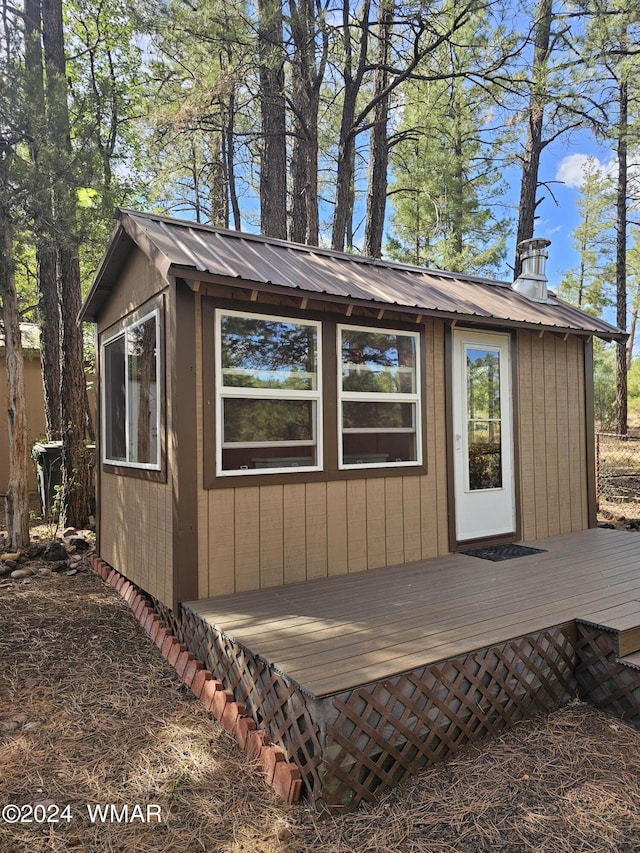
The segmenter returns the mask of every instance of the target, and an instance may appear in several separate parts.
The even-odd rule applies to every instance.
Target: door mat
[[[476,549],[466,550],[462,553],[479,558],[496,562],[522,557],[539,553],[545,553],[545,549],[540,549],[514,544],[499,545]]]

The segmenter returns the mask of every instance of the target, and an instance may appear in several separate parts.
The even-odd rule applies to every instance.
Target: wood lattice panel
[[[640,670],[619,663],[617,659],[617,633],[579,622],[578,626],[576,674],[581,698],[609,713],[640,727]]]
[[[152,606],[173,634],[183,642],[181,638],[181,624],[174,611],[155,598],[150,597]],[[145,594],[142,590],[141,594]]]
[[[559,627],[535,635],[514,640],[486,650],[419,669],[335,696],[333,700],[334,720],[327,725],[325,801],[328,805],[352,806],[363,800],[371,800],[387,788],[396,785],[408,775],[443,759],[471,741],[496,734],[520,720],[565,704],[575,694],[573,631],[567,627]]]
[[[281,747],[300,769],[307,793],[313,799],[318,798],[322,789],[322,783],[319,773],[322,756],[318,725],[314,720],[307,705],[307,699],[297,685],[289,682],[264,661],[239,645],[187,608],[181,610],[181,640],[228,689],[232,690],[236,699],[245,703],[256,724],[267,731],[273,742]]]

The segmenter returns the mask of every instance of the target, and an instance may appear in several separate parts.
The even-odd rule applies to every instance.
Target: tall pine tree
[[[501,173],[494,161],[497,149],[489,134],[483,138],[483,125],[489,131],[491,112],[482,92],[459,76],[449,80],[411,83],[406,96],[400,141],[394,148],[392,158],[393,181],[392,186],[393,219],[392,238],[387,248],[394,257],[415,263],[462,272],[497,273],[505,256],[509,219],[500,213],[499,200],[504,188]]]

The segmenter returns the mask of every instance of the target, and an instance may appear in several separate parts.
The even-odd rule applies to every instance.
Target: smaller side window
[[[420,339],[417,333],[347,326],[340,326],[338,331],[339,397],[339,463],[341,468],[380,467],[421,464]]]
[[[107,463],[160,470],[160,458],[159,349],[159,323],[158,312],[154,311],[137,322],[128,326],[120,333],[104,342],[102,350],[103,376],[103,422],[104,450],[103,461]]]

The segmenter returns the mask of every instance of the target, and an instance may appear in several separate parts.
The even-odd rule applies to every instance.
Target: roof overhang
[[[118,224],[114,230],[107,248],[95,275],[92,285],[82,306],[79,315],[80,322],[95,322],[102,306],[107,300],[118,277],[125,265],[135,245],[135,241],[128,235],[122,225]]]
[[[299,307],[333,304],[346,311],[349,305],[380,312],[397,312],[412,320],[427,315],[457,322],[588,336],[594,335],[610,341],[626,341],[625,332],[555,297],[544,304],[534,303],[512,289],[509,283],[489,280],[478,276],[461,275],[350,255],[263,237],[135,211],[117,210],[118,222],[80,314],[82,320],[96,320],[129,257],[136,247],[144,253],[163,277],[181,278],[195,291],[202,282],[256,293],[269,293],[300,301]]]
[[[588,338],[596,336],[609,341],[626,341],[629,335],[611,327],[611,333],[606,330],[580,329],[570,326],[522,321],[497,317],[490,314],[466,313],[392,303],[382,303],[371,300],[359,299],[316,292],[312,294],[303,288],[296,289],[271,283],[257,282],[206,273],[195,273],[190,269],[172,265],[167,274],[183,281],[193,292],[205,292],[208,284],[233,289],[236,296],[238,291],[245,291],[247,302],[260,303],[260,294],[268,294],[291,300],[292,307],[311,311],[315,306],[326,310],[327,305],[334,305],[340,313],[350,316],[358,309],[375,313],[381,321],[385,316],[402,315],[405,321],[419,324],[423,318],[430,317],[450,321],[453,326],[485,326],[489,328],[522,329],[542,334],[546,332],[563,336],[572,335]]]

